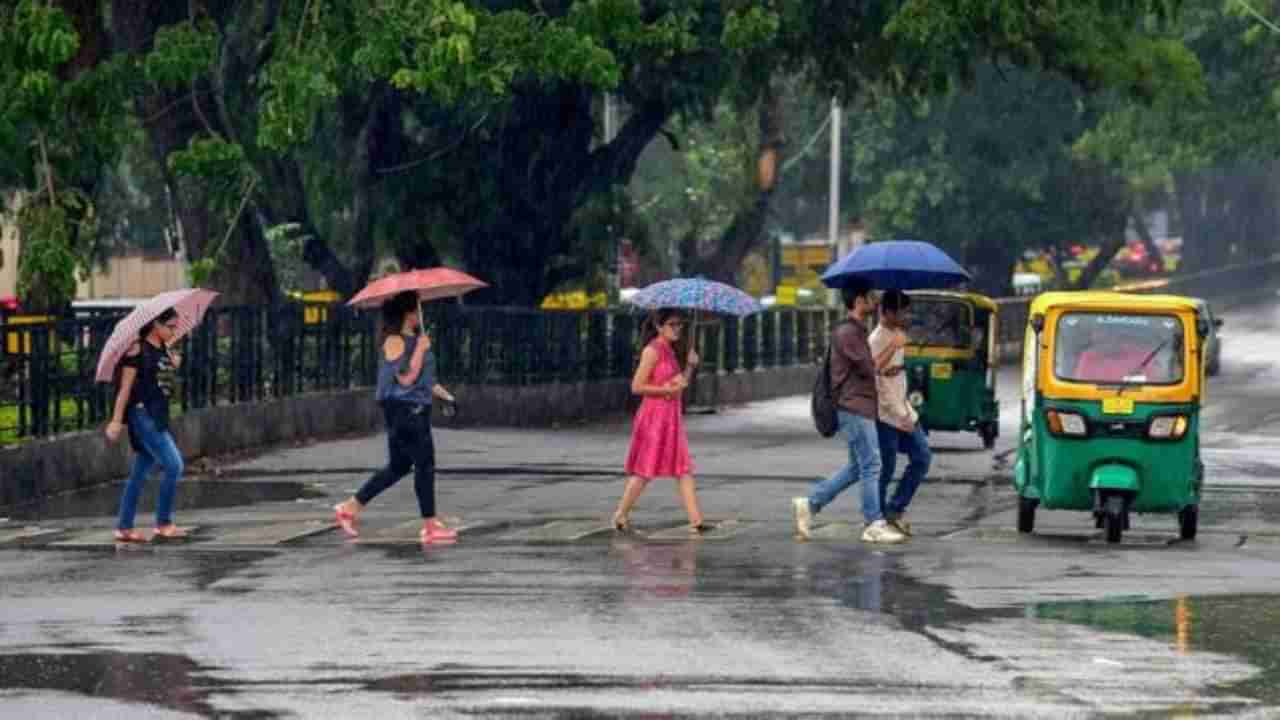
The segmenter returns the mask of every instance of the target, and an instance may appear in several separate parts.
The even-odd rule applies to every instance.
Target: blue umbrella
[[[745,292],[723,283],[699,278],[669,280],[652,284],[638,291],[628,302],[638,308],[648,309],[673,308],[741,316],[763,311],[761,304]]]
[[[822,276],[823,283],[832,288],[841,288],[856,280],[866,281],[874,288],[883,290],[896,289],[901,290],[951,287],[971,280],[970,274],[943,251],[930,243],[917,241],[898,240],[869,243],[860,247],[831,265]]]

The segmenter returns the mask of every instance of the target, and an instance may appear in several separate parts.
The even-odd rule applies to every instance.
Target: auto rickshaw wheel
[[[1106,498],[1104,508],[1104,527],[1107,543],[1112,544],[1119,543],[1126,525],[1126,515],[1124,498],[1119,495],[1112,495]]]
[[[1036,509],[1039,501],[1031,498],[1019,497],[1018,522],[1018,532],[1025,534],[1032,533],[1034,529]]]
[[[1194,540],[1197,534],[1198,526],[1198,505],[1188,505],[1178,512],[1178,516],[1180,535],[1181,540]]]

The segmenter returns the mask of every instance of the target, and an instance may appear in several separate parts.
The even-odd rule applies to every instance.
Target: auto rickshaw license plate
[[[1131,415],[1134,411],[1134,401],[1132,398],[1118,397],[1109,397],[1103,399],[1102,408],[1104,414],[1119,415]]]
[[[930,374],[933,379],[944,380],[948,380],[952,378],[953,372],[953,367],[951,363],[932,363],[930,370]]]

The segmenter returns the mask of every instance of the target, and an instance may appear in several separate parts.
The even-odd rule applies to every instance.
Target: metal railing
[[[294,303],[271,308],[232,307],[210,310],[205,322],[184,343],[185,358],[173,404],[175,412],[226,404],[269,400],[310,392],[371,386],[376,376],[376,324],[372,313],[356,313],[341,305],[310,306]],[[516,385],[629,378],[636,364],[641,316],[627,309],[566,311],[432,304],[426,306],[442,381],[449,383]],[[0,445],[100,425],[111,411],[113,387],[93,382],[98,353],[122,313],[96,311],[51,321],[0,317]],[[727,318],[697,327],[703,372],[732,373],[808,364],[822,360],[829,328],[844,314],[838,309],[787,307],[744,318]],[[1123,290],[1224,298],[1273,286],[1280,277],[1280,255],[1251,263],[1129,286]],[[1005,361],[1019,358],[1032,296],[998,299],[998,341]]]
[[[271,308],[236,307],[211,309],[202,324],[181,344],[184,357],[172,406],[175,413],[212,406],[277,399],[302,393],[366,387],[375,383],[377,364],[377,324],[373,315],[334,305],[321,317],[298,303]],[[440,379],[447,383],[518,385],[630,378],[637,360],[641,316],[625,309],[576,312],[436,304],[427,306],[426,320],[433,338]],[[104,313],[28,324],[0,323],[0,444],[103,425],[112,410],[114,386],[94,382],[98,354],[121,314]],[[842,313],[824,308],[773,309],[759,316],[702,324],[697,329],[703,372],[731,373],[809,363],[824,353],[828,329]]]

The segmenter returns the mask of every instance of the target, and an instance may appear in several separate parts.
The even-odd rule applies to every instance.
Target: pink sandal
[[[130,529],[124,530],[118,529],[114,531],[114,537],[115,541],[123,543],[147,543],[147,538],[143,533],[134,529]]]
[[[153,532],[153,541],[160,540],[186,540],[190,538],[190,532],[171,524],[169,525],[155,528]]]
[[[436,544],[455,543],[458,538],[458,534],[457,530],[447,528],[437,520],[433,519],[426,522],[420,534],[420,539],[422,544]]]
[[[344,509],[339,505],[334,507],[335,515],[335,520],[344,533],[349,537],[354,538],[359,536],[359,532],[356,526],[356,515]]]

